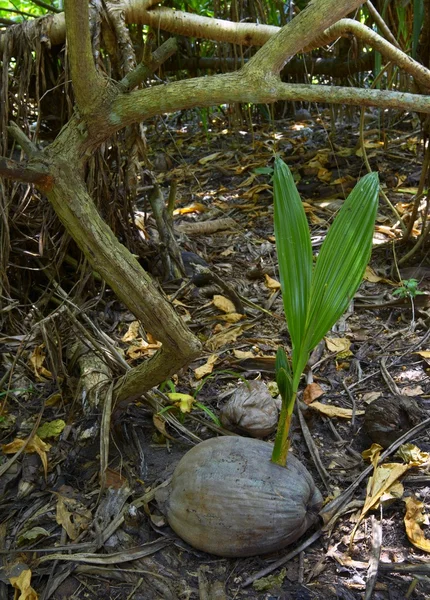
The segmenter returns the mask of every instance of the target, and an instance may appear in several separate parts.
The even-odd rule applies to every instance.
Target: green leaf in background
[[[37,435],[43,440],[47,438],[56,437],[60,435],[64,429],[66,425],[65,421],[59,419],[48,422],[43,423],[37,430]]]
[[[304,209],[290,170],[278,157],[275,161],[274,182],[274,222],[282,295],[286,319],[292,342],[292,349],[293,371],[297,370],[298,351],[302,343],[306,325],[312,274],[312,251],[311,242],[307,220]]]
[[[312,279],[309,310],[306,328],[306,335],[303,341],[306,350],[311,351],[344,313],[361,283],[365,268],[370,258],[374,226],[378,204],[379,187],[378,174],[370,173],[362,178],[356,185],[339,212],[329,230],[318,257]]]

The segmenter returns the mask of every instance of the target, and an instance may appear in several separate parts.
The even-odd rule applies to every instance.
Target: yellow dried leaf
[[[149,346],[149,347],[154,348],[160,348],[162,344],[161,343],[161,342],[156,339],[152,334],[148,332],[147,334],[146,334]]]
[[[195,400],[194,397],[188,394],[173,392],[175,393],[168,393],[167,395],[174,405],[178,407],[182,413],[187,413],[191,412],[192,406]]]
[[[82,503],[73,498],[68,497],[58,494],[56,513],[56,522],[63,527],[71,540],[77,539],[81,532],[86,530],[91,522],[92,518],[91,511],[85,507]]]
[[[210,351],[214,351],[220,348],[228,345],[236,341],[243,331],[242,327],[235,327],[220,332],[215,335],[209,340],[206,343],[206,348]]]
[[[415,466],[420,466],[426,463],[430,463],[430,453],[422,451],[419,447],[411,443],[404,444],[397,450],[396,456],[399,456],[404,461],[412,464]]]
[[[253,173],[249,175],[246,180],[245,180],[237,187],[247,187],[251,185],[255,180],[257,177],[257,175]]]
[[[373,474],[369,479],[367,487],[367,496],[363,508],[355,526],[351,534],[350,545],[352,545],[355,533],[362,520],[369,510],[377,507],[381,498],[384,494],[389,493],[393,486],[404,473],[414,465],[398,463],[388,463],[376,467]],[[373,465],[377,464],[377,457],[380,450],[376,449],[376,451],[372,458]]]
[[[46,379],[52,378],[52,373],[43,366],[44,360],[45,362],[44,343],[35,348],[29,360],[33,368],[34,372],[36,376],[39,381],[43,381]]]
[[[175,439],[167,432],[166,427],[166,423],[162,416],[163,415],[154,414],[153,417],[153,422],[156,428],[162,435],[162,436],[171,440]]]
[[[318,172],[317,176],[319,180],[325,182],[325,183],[329,183],[332,177],[332,172],[328,170],[325,168],[320,168],[318,171]]]
[[[370,282],[375,282],[373,283],[379,282],[383,280],[383,277],[378,276],[373,269],[369,266],[367,266],[364,274],[363,279]]]
[[[235,313],[230,313],[223,315],[219,316],[218,319],[226,323],[231,323],[233,324],[238,322],[244,318],[244,315],[234,312]]]
[[[327,349],[331,352],[335,352],[337,353],[349,351],[351,343],[349,339],[345,338],[325,338]]]
[[[430,350],[426,350],[424,351],[418,351],[413,353],[416,354],[417,354],[424,358],[429,359],[430,359]]]
[[[241,359],[254,358],[255,356],[255,354],[251,351],[244,351],[236,349],[233,349],[233,355],[238,359],[243,360]]]
[[[45,422],[42,426],[37,429],[37,434],[41,440],[51,437],[56,437],[60,435],[64,429],[66,425],[65,421],[60,419],[49,422]]]
[[[31,586],[31,578],[32,574],[30,568],[22,571],[18,577],[10,577],[10,581],[11,585],[15,588],[14,600],[38,600],[39,597],[35,590]]]
[[[406,464],[398,463],[388,463],[377,466],[373,475],[369,478],[367,486],[367,497],[362,512],[362,517],[368,510],[376,508],[379,506],[379,502],[384,494],[391,492],[398,482],[398,480],[411,466]]]
[[[55,406],[61,402],[62,401],[62,397],[61,393],[56,392],[56,393],[51,394],[48,398],[45,403],[45,407],[51,407]]]
[[[179,215],[181,215],[193,213],[201,213],[206,212],[207,208],[204,204],[197,202],[195,202],[191,204],[174,210],[173,213],[174,216]]]
[[[303,393],[303,402],[308,405],[315,401],[318,398],[324,394],[324,391],[319,384],[315,383],[310,383],[312,384],[307,385]]]
[[[121,339],[122,342],[130,342],[138,337],[139,331],[139,321],[132,321],[134,322],[130,323],[127,331],[123,337]]]
[[[271,277],[267,274],[265,274],[265,283],[266,287],[270,290],[278,290],[282,287],[281,286],[280,282]]]
[[[418,548],[426,552],[430,552],[430,540],[426,539],[420,525],[426,522],[426,518],[423,513],[424,504],[414,496],[411,496],[405,499],[406,512],[404,520],[407,536],[410,542]]]
[[[316,401],[309,404],[310,407],[324,415],[329,417],[348,418],[346,419],[352,418],[353,411],[351,409],[347,409],[331,405],[324,404]],[[365,411],[359,410],[355,411],[355,415],[363,415]]]
[[[205,376],[212,373],[214,366],[219,357],[215,354],[211,354],[204,365],[202,365],[195,369],[194,373],[197,380],[199,380]]]
[[[372,463],[374,468],[376,469],[378,464],[380,454],[383,449],[383,447],[379,445],[380,444],[373,443],[370,448],[369,448],[362,452],[362,456],[364,460],[368,460]]]
[[[235,311],[235,307],[232,301],[229,299],[221,295],[214,295],[213,298],[213,303],[215,307],[222,311],[226,313],[234,313]]]
[[[51,445],[46,443],[40,439],[38,435],[34,435],[33,437],[27,445],[24,451],[26,453],[36,453],[40,456],[46,479],[47,473],[48,462],[47,459],[47,453],[50,449]],[[26,441],[18,438],[17,438],[10,443],[2,446],[2,449],[5,454],[14,454],[17,452],[25,445]]]

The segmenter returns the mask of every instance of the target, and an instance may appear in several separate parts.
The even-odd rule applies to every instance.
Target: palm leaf
[[[303,341],[303,352],[312,350],[346,310],[360,284],[371,253],[373,231],[378,203],[379,182],[377,173],[370,173],[361,179],[347,199],[329,230],[318,257],[313,275],[308,316],[305,335]]]
[[[302,343],[306,325],[312,273],[312,249],[308,225],[304,209],[290,170],[278,157],[275,162],[274,179],[274,224],[283,302],[285,314],[292,343],[293,370],[295,373],[299,349]]]

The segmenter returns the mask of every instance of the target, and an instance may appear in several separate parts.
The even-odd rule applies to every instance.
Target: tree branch
[[[170,38],[165,42],[154,52],[152,54],[148,63],[143,62],[138,65],[134,70],[129,73],[117,84],[122,92],[127,93],[138,85],[144,80],[150,76],[169,58],[177,51],[177,43],[175,38]]]
[[[331,25],[362,4],[363,0],[311,0],[307,7],[270,39],[258,53],[250,61],[244,69],[265,73],[279,74],[281,70],[288,60],[307,46],[323,31]],[[314,30],[317,25],[317,31]]]
[[[136,90],[127,95],[119,95],[113,102],[109,120],[112,126],[122,127],[162,113],[197,107],[215,106],[222,103],[245,102],[258,103],[272,103],[279,100],[319,102],[362,105],[430,113],[430,96],[397,92],[319,85],[284,84],[277,76],[265,77],[251,71],[242,70],[238,72],[173,82],[167,85],[157,86],[142,90]]]
[[[199,354],[201,349],[200,343],[187,327],[184,322],[134,257],[118,240],[107,224],[103,221],[86,189],[84,181],[74,163],[68,156],[65,148],[62,158],[56,157],[53,161],[48,158],[48,166],[56,183],[46,195],[66,229],[81,249],[93,267],[107,283],[118,297],[143,324],[146,330],[162,343],[162,348],[151,358],[130,371],[119,380],[115,387],[115,397],[119,402],[132,400],[175,373]]]
[[[71,74],[76,101],[79,111],[83,117],[93,111],[102,92],[103,84],[103,80],[97,73],[92,52],[89,24],[89,15],[88,0],[65,0],[64,4],[66,19],[66,27]]]
[[[53,176],[46,172],[28,168],[27,166],[23,164],[4,157],[0,157],[0,177],[26,183],[37,185],[42,191],[46,192],[53,188],[54,181]]]
[[[427,92],[430,88],[430,70],[406,54],[365,25],[351,19],[342,19],[327,29],[312,42],[310,46],[306,47],[303,51],[307,52],[320,46],[330,44],[340,36],[347,36],[351,34],[362,40],[369,45],[375,50],[380,52],[384,57],[399,66],[399,68],[413,76],[416,81]]]

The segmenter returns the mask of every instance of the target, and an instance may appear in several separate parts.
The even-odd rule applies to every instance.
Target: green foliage
[[[36,4],[30,0],[20,0],[22,1],[14,0],[13,2],[5,0],[0,0],[0,17],[18,22],[33,17],[39,17],[49,12],[48,10]],[[43,0],[46,5],[51,5],[56,9],[62,9],[62,0]]]
[[[213,412],[213,411],[201,402],[196,400],[196,396],[203,386],[204,381],[193,396],[176,392],[176,388],[172,380],[167,380],[160,385],[160,391],[165,391],[166,387],[170,390],[166,395],[173,404],[164,407],[157,413],[161,415],[166,412],[174,411],[179,421],[183,424],[186,414],[197,408],[204,412],[217,426],[221,427],[221,423],[217,416]]]
[[[421,295],[424,293],[418,289],[418,280],[413,278],[407,280],[401,280],[401,287],[397,288],[393,293],[394,296],[398,296],[400,298],[407,298],[414,299],[417,295]]]
[[[274,224],[284,310],[292,344],[292,370],[284,351],[277,353],[276,366],[276,377],[283,402],[272,461],[285,464],[286,456],[282,454],[288,450],[288,433],[284,431],[289,425],[300,378],[312,350],[330,329],[344,312],[359,286],[371,253],[372,238],[378,203],[379,181],[376,173],[369,174],[362,178],[344,203],[326,237],[314,268],[310,235],[305,212],[291,173],[286,164],[276,158],[274,178]]]

